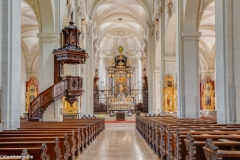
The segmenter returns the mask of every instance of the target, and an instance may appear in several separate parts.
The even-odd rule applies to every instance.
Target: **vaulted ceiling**
[[[200,47],[200,58],[202,61],[202,62],[200,61],[201,68],[204,69],[212,69],[214,68],[215,52],[215,1],[212,1],[205,10],[202,16],[200,23],[199,31],[201,32],[200,43],[199,47]],[[201,55],[202,56],[204,57],[201,58]]]
[[[107,0],[99,5],[94,15],[94,20],[96,23],[96,32],[97,42],[98,48],[100,53],[106,56],[115,56],[118,52],[118,47],[121,46],[123,47],[123,54],[129,55],[131,56],[139,54],[140,52],[145,34],[146,18],[146,13],[144,9],[141,5],[137,0]]]
[[[38,61],[38,57],[39,45],[38,41],[37,34],[39,31],[38,22],[36,17],[33,11],[29,6],[24,0],[22,0],[21,3],[21,15],[22,13],[21,20],[21,40],[22,54],[23,54],[25,58],[26,70],[28,71],[32,71],[38,68],[38,64],[37,66]]]

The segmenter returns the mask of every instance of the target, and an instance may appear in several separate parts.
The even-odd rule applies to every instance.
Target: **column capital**
[[[165,61],[172,62],[170,61],[175,62],[176,61],[176,57],[174,56],[164,56],[164,61]]]
[[[201,36],[201,32],[182,32],[183,41],[184,40],[199,40],[199,39]]]
[[[55,40],[57,36],[55,33],[37,33],[37,37],[39,38],[39,41],[48,42],[55,42]]]

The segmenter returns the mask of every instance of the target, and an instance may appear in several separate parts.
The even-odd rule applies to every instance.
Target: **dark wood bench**
[[[175,117],[142,117],[138,116],[136,119],[136,128],[146,141],[159,157],[161,159],[171,159],[175,158],[176,160],[182,159],[181,156],[183,155],[185,159],[185,155],[181,153],[186,151],[183,145],[184,143],[184,139],[186,135],[189,130],[197,131],[193,133],[197,135],[197,132],[206,132],[203,134],[209,133],[209,132],[213,133],[212,138],[218,140],[217,135],[221,134],[225,135],[229,133],[223,133],[223,131],[231,131],[236,134],[240,134],[240,125],[224,124],[216,124],[216,121],[211,120],[193,119],[178,119]],[[181,134],[179,137],[184,138],[178,141],[174,138],[174,132],[177,128]],[[195,136],[196,139],[200,137],[205,141],[207,137]],[[228,138],[231,136],[223,136],[220,138]],[[232,140],[238,140],[238,137],[234,138],[231,137]],[[175,155],[178,155],[177,159]]]
[[[200,141],[203,139],[202,137],[199,141],[198,138],[193,138],[191,134],[189,133],[184,140],[186,148],[185,153],[186,151],[185,155],[186,155],[185,159],[194,160],[205,160],[206,158],[203,151],[203,146],[207,144],[206,143],[207,136],[204,141]],[[221,141],[217,140],[219,141],[213,141],[214,144],[218,146],[218,148],[225,150],[230,150],[228,151],[234,150],[238,150],[240,153],[240,141]]]
[[[219,150],[217,146],[216,147],[212,139],[210,138],[209,137],[206,141],[206,145],[203,148],[204,153],[207,160],[239,160],[240,158],[240,151],[226,150]]]
[[[3,130],[3,132],[0,132],[0,152],[5,153],[9,153],[13,152],[19,155],[23,148],[29,149],[29,152],[35,156],[34,159],[40,159],[39,155],[40,156],[44,151],[47,157],[47,155],[53,159],[60,158],[65,156],[66,159],[74,159],[88,146],[105,127],[104,119],[87,119],[83,120],[71,120],[64,122],[21,122],[21,127],[17,130]],[[47,146],[48,150],[43,151],[41,145],[42,141],[47,142]],[[57,143],[55,139],[58,135]]]

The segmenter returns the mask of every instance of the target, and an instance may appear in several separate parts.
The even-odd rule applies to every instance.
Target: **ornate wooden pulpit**
[[[65,96],[65,100],[71,105],[78,101],[78,96],[81,96],[84,91],[82,88],[83,78],[78,76],[68,76],[64,77],[64,73],[63,66],[65,64],[84,64],[89,56],[84,49],[80,48],[79,43],[79,38],[80,32],[74,24],[73,19],[73,13],[71,19],[68,26],[67,26],[62,30],[63,34],[63,42],[64,44],[62,48],[56,49],[53,50],[54,58],[54,85],[49,87],[49,88],[41,93],[31,102],[29,107],[28,116],[29,120],[37,120],[41,118],[43,113],[50,104],[55,101]]]

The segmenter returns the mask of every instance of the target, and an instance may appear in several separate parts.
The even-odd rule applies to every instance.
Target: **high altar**
[[[174,81],[174,77],[172,75],[169,75],[165,76],[165,82],[163,92],[162,106],[163,112],[177,112],[177,91],[176,86]]]
[[[107,93],[108,101],[109,111],[118,110],[133,110],[134,108],[135,91],[131,89],[132,87],[132,80],[134,68],[130,67],[131,63],[126,56],[122,55],[123,48],[120,46],[118,50],[119,50],[120,55],[116,56],[110,63],[111,67],[107,68],[108,72],[109,82],[109,92]]]

